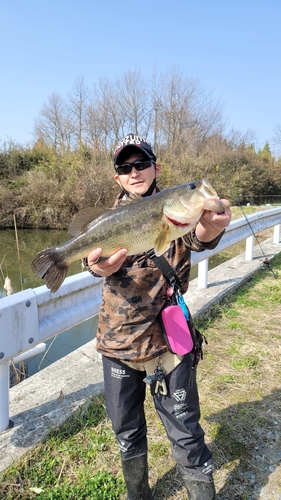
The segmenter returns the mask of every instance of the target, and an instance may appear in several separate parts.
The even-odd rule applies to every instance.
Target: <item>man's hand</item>
[[[225,208],[225,212],[221,214],[217,214],[216,212],[208,211],[204,211],[196,227],[196,234],[199,240],[203,242],[208,242],[213,240],[217,236],[230,224],[231,218],[231,213],[229,201],[225,199],[221,199],[222,202]]]
[[[105,277],[109,276],[118,271],[121,266],[124,262],[126,258],[127,254],[127,249],[121,249],[119,250],[108,258],[104,260],[99,261],[95,263],[100,256],[102,252],[102,248],[98,248],[89,254],[88,259],[88,264],[91,270],[100,276]]]

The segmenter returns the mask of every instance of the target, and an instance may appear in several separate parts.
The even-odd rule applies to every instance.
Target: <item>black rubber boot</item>
[[[212,473],[204,474],[196,469],[191,469],[183,467],[179,465],[179,469],[183,478],[184,484],[187,490],[189,500],[216,500],[216,493]]]
[[[148,482],[148,474],[147,453],[131,458],[122,461],[122,468],[127,490],[128,495],[126,500],[152,500],[151,490],[150,490]]]

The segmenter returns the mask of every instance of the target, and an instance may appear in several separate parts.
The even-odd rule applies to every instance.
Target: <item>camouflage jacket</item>
[[[102,301],[100,311],[98,328],[96,336],[97,342],[97,351],[106,356],[128,361],[144,362],[158,356],[167,350],[163,337],[158,317],[166,299],[167,282],[160,270],[155,266],[154,262],[143,254],[128,257],[120,269],[116,273],[104,279]],[[177,274],[182,284],[183,293],[187,291],[189,281],[191,249],[198,252],[215,248],[223,235],[224,231],[212,241],[207,243],[200,242],[197,238],[194,230],[183,237],[172,242],[169,249],[164,255]]]

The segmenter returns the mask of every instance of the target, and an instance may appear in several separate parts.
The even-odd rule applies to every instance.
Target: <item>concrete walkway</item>
[[[8,467],[13,461],[18,459],[43,439],[48,433],[51,428],[57,428],[80,406],[103,390],[103,376],[101,362],[95,350],[95,342],[94,340],[17,385],[10,390],[10,417],[14,426],[1,433],[0,438],[0,472]],[[209,272],[209,283],[207,289],[197,289],[197,278],[191,282],[189,290],[185,298],[194,316],[204,313],[213,304],[234,291],[242,284],[249,280],[252,274],[261,267],[264,256],[258,246],[255,251],[253,260],[246,262],[243,254],[228,261]],[[261,245],[266,257],[270,260],[273,256],[281,251],[281,246],[268,240]]]

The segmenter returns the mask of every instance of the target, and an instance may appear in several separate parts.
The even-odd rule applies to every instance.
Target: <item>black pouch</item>
[[[205,342],[205,344],[208,344],[206,337],[194,326],[193,321],[191,325],[190,323],[190,329],[193,339],[194,346],[193,347],[194,359],[193,366],[199,365],[198,364],[201,359],[203,360],[203,342]]]
[[[182,296],[180,295],[176,296],[177,301],[181,306],[185,312],[186,319],[192,338],[193,342],[193,346],[192,353],[194,354],[194,358],[193,367],[197,365],[202,358],[203,360],[203,350],[202,346],[204,340],[206,344],[207,342],[205,337],[199,330],[195,328],[191,314],[189,309]]]

